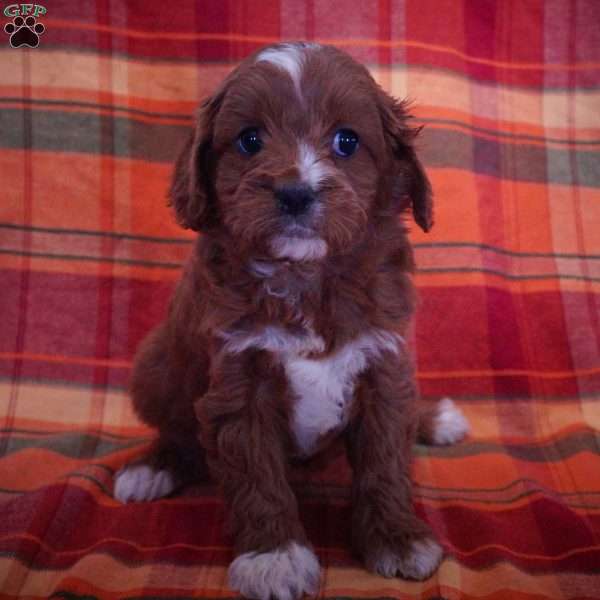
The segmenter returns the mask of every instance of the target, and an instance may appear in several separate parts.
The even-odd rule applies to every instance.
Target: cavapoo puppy
[[[168,318],[143,341],[136,358],[131,389],[135,409],[142,420],[158,430],[158,439],[146,460],[127,466],[116,475],[115,496],[123,502],[149,500],[167,495],[197,477],[205,460],[222,490],[228,509],[236,556],[229,569],[229,585],[247,597],[293,599],[319,591],[320,566],[299,519],[297,501],[287,479],[289,459],[311,457],[336,436],[344,437],[353,474],[352,540],[368,569],[380,574],[422,580],[432,575],[443,555],[428,526],[414,514],[410,477],[411,449],[418,435],[425,443],[448,444],[463,438],[469,425],[448,398],[429,410],[420,410],[409,350],[404,337],[414,306],[412,252],[399,214],[410,208],[418,225],[427,232],[433,223],[430,186],[412,145],[418,130],[411,128],[405,105],[384,93],[365,68],[339,49],[310,43],[289,43],[267,47],[242,62],[200,108],[195,128],[176,163],[170,198],[179,224],[200,233],[171,303]]]

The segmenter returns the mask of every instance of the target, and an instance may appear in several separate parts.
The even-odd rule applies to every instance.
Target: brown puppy
[[[435,570],[443,554],[428,527],[413,514],[410,475],[411,449],[418,432],[431,443],[452,443],[465,435],[468,423],[449,399],[419,416],[412,365],[404,337],[415,304],[411,278],[413,256],[398,214],[411,207],[416,221],[425,231],[432,227],[431,189],[412,145],[415,134],[404,106],[383,92],[364,67],[339,50],[315,44],[297,43],[268,47],[244,61],[201,107],[196,126],[176,165],[170,200],[182,226],[201,232],[171,304],[168,319],[148,336],[137,352],[131,392],[138,415],[160,432],[153,452],[144,462],[128,466],[118,474],[114,494],[122,501],[153,499],[167,494],[198,475],[204,451],[211,471],[219,482],[229,508],[236,555],[229,572],[231,586],[248,597],[292,599],[318,590],[319,566],[299,520],[296,500],[286,478],[289,457],[310,457],[337,433],[345,437],[353,470],[353,541],[368,568],[383,575],[425,579]]]

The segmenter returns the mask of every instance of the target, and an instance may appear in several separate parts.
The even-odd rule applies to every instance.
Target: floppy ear
[[[431,186],[422,166],[416,155],[413,143],[422,128],[411,128],[409,124],[410,116],[407,110],[407,103],[396,100],[381,90],[382,101],[380,107],[385,136],[391,146],[394,157],[394,168],[393,203],[401,210],[407,207],[407,203],[411,203],[414,218],[417,224],[426,232],[430,230],[433,224],[433,204]]]
[[[217,210],[213,179],[214,169],[214,158],[212,150],[212,143],[214,122],[220,101],[220,97],[214,97],[205,101],[201,106],[198,114],[196,127],[190,134],[176,161],[170,191],[170,198],[169,203],[174,209],[177,222],[183,227],[198,231],[204,231],[214,226],[217,222]]]

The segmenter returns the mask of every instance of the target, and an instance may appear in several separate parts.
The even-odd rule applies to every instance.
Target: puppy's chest
[[[330,354],[319,357],[325,348],[324,340],[313,332],[308,325],[303,331],[291,331],[284,327],[271,325],[249,334],[242,335],[234,333],[227,336],[226,349],[234,353],[253,348],[269,351],[282,365],[286,374],[289,391],[293,400],[289,424],[299,455],[308,456],[318,451],[325,437],[332,437],[347,425],[353,408],[357,378],[374,362],[381,359],[385,352],[396,354],[402,338],[394,333],[375,328],[367,330]]]
[[[354,365],[347,351],[342,351],[333,356],[320,359],[311,359],[296,355],[284,355],[280,357],[288,380],[288,386],[294,401],[290,421],[291,428],[299,453],[306,456],[316,452],[324,436],[333,436],[347,425],[353,404],[356,377],[360,372],[359,357],[355,357]]]
[[[392,333],[376,329],[372,329],[351,340],[332,354],[322,358],[307,358],[298,353],[291,354],[283,353],[279,355],[287,376],[289,388],[294,400],[290,422],[297,449],[301,455],[308,456],[318,451],[324,438],[333,437],[347,426],[353,410],[357,379],[373,362],[379,360],[386,351],[396,354],[398,350],[399,337]]]

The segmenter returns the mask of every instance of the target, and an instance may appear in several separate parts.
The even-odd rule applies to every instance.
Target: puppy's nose
[[[294,216],[304,213],[315,200],[315,195],[307,186],[297,185],[288,185],[279,188],[274,192],[281,212]]]

